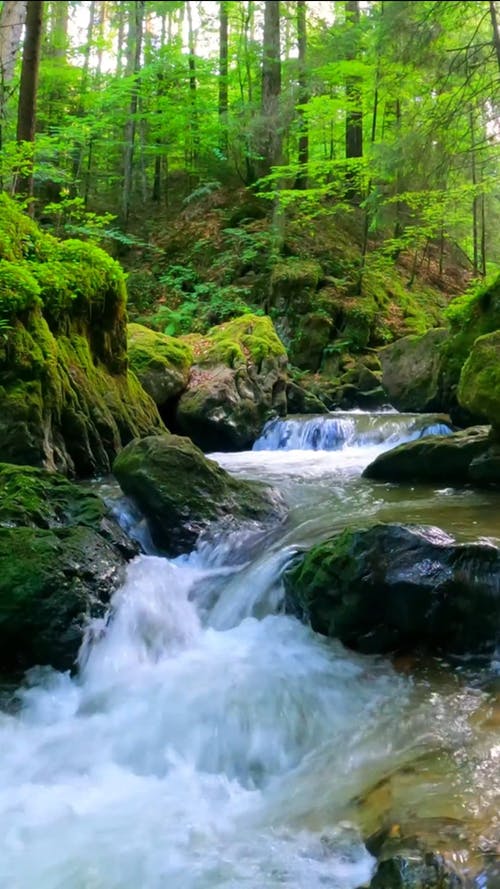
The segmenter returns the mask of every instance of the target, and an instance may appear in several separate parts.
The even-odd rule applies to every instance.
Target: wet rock
[[[212,329],[206,337],[191,335],[183,339],[193,349],[195,362],[191,369],[188,384],[178,403],[175,421],[177,429],[188,436],[204,451],[240,450],[251,447],[269,417],[286,414],[286,352],[268,317],[245,315]]]
[[[499,637],[500,625],[500,550],[491,544],[456,544],[452,538],[435,528],[412,527],[395,524],[378,524],[366,529],[349,529],[310,550],[286,576],[287,597],[291,609],[300,609],[310,619],[312,628],[325,635],[340,639],[346,646],[365,653],[406,652],[417,650],[455,654],[473,653],[492,654]]]
[[[488,463],[489,469],[482,461],[490,450],[491,442],[489,427],[478,426],[469,428],[446,436],[431,436],[403,444],[379,455],[363,472],[365,478],[388,481],[449,482],[465,483],[469,481],[492,481],[494,474],[494,462]]]
[[[317,414],[328,413],[328,409],[322,400],[314,393],[294,382],[289,382],[286,389],[287,403],[287,410],[289,414]]]
[[[128,353],[130,366],[138,378],[145,391],[150,395],[158,407],[163,408],[172,400],[178,397],[187,385],[193,357],[190,347],[179,339],[154,331],[139,324],[129,324],[127,329],[128,339]]]
[[[0,668],[8,671],[28,668],[36,664],[48,664],[60,670],[70,669],[75,661],[89,617],[103,616],[112,594],[124,580],[126,562],[137,553],[137,548],[123,533],[109,515],[103,502],[90,491],[76,486],[61,476],[34,468],[0,464],[0,662]]]
[[[440,393],[441,357],[440,347],[451,334],[444,328],[435,328],[422,335],[412,335],[406,336],[379,350],[382,372],[381,382],[391,404],[399,410],[424,412],[445,410],[446,408]]]
[[[205,458],[203,454],[189,439],[177,436],[162,435],[134,441],[121,451],[114,464],[113,471],[125,494],[131,497],[148,522],[154,544],[171,556],[192,550],[201,534],[216,522],[223,522],[226,527],[233,527],[238,523],[280,521],[287,511],[279,494],[255,482],[248,482],[235,479],[214,462]]]

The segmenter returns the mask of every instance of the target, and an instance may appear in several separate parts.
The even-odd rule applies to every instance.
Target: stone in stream
[[[173,423],[174,428],[187,435],[204,451],[229,451],[249,449],[258,436],[264,424],[270,417],[286,414],[287,355],[269,317],[249,314],[229,321],[210,330],[206,336],[192,334],[182,339],[193,350],[194,359],[187,386],[179,399]]]
[[[0,642],[0,668],[5,671],[26,669],[36,664],[49,665],[62,670],[70,669],[75,661],[89,617],[103,617],[112,594],[124,580],[126,563],[138,550],[110,517],[104,503],[91,491],[75,485],[61,476],[35,468],[0,464]]]
[[[346,646],[365,653],[406,652],[420,650],[450,654],[492,654],[499,639],[500,621],[500,549],[490,543],[458,544],[438,528],[389,524],[377,524],[365,529],[349,529],[312,548],[286,576],[287,601],[291,610],[301,610],[316,631],[339,640]]]
[[[215,462],[206,458],[203,454],[188,438],[171,435],[161,435],[133,441],[122,450],[115,461],[113,471],[125,494],[130,497],[148,521],[153,541],[158,548],[170,555],[175,555],[192,550],[201,534],[215,523],[222,522],[229,529],[245,522],[264,523],[281,521],[286,513],[285,503],[277,492],[257,482],[248,482],[233,478]]]
[[[388,481],[447,482],[465,483],[469,481],[480,482],[500,481],[500,466],[490,464],[486,466],[484,462],[493,445],[489,428],[484,426],[476,426],[445,436],[430,436],[400,445],[379,455],[362,473],[365,478]]]

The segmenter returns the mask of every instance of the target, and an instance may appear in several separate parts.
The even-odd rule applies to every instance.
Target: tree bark
[[[494,0],[490,0],[489,4],[490,16],[492,26],[493,36],[493,44],[495,49],[499,71],[500,69],[500,31],[498,22],[498,18],[496,8]]]
[[[360,159],[363,155],[363,125],[361,81],[359,77],[346,77],[346,93],[347,103],[345,141],[346,161]],[[345,6],[346,22],[356,30],[360,20],[360,13],[359,0],[346,0]],[[360,198],[360,191],[355,170],[349,168],[348,164],[347,177],[348,186],[347,197],[354,202],[358,202]],[[347,60],[356,60],[358,52],[358,40],[356,33],[350,44],[346,56]]]
[[[299,104],[298,115],[299,126],[298,157],[299,170],[295,184],[296,189],[306,189],[308,180],[309,145],[308,126],[304,106],[309,100],[308,89],[306,63],[307,45],[306,0],[297,0],[297,25],[298,47]]]
[[[136,120],[138,105],[139,78],[142,43],[142,38],[145,0],[136,0],[131,11],[127,44],[127,74],[133,78],[128,118],[125,129],[124,173],[122,201],[122,222],[125,229],[129,221],[132,193],[134,153],[137,124]]]
[[[227,0],[221,0],[219,5],[220,11],[219,50],[219,89],[218,104],[219,126],[220,133],[219,144],[221,150],[227,157],[228,145],[228,47],[229,25]]]
[[[0,15],[0,149],[3,143],[3,125],[5,114],[5,106],[8,93],[8,87],[12,79],[20,45],[23,26],[26,18],[26,10],[27,4],[26,0],[13,0],[4,0]]]
[[[33,144],[35,140],[36,114],[36,105],[41,47],[43,14],[43,0],[28,0],[20,86],[17,123],[17,139],[18,143],[28,142]],[[33,198],[33,159],[32,156],[27,169],[23,169],[22,173],[18,175],[15,189],[16,193],[28,195],[28,199]],[[34,205],[31,199],[28,208],[30,215],[34,215]]]
[[[196,54],[196,42],[193,27],[191,8],[189,0],[187,0],[186,7],[188,26],[188,46],[189,54],[188,58],[189,76],[189,92],[191,111],[191,165],[194,166],[199,156],[199,128],[197,102]]]
[[[279,163],[281,152],[280,114],[281,76],[280,47],[280,0],[265,0],[262,75],[262,123],[260,175],[264,176],[268,174],[273,166]]]

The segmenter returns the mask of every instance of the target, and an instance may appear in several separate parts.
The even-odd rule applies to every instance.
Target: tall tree
[[[307,189],[309,152],[309,140],[307,119],[304,107],[309,99],[308,91],[306,57],[307,51],[307,20],[306,0],[297,0],[297,23],[298,57],[299,104],[298,115],[299,126],[298,157],[299,170],[295,184],[297,189]]]
[[[3,143],[3,125],[5,114],[5,106],[9,86],[12,80],[21,40],[22,31],[26,16],[27,0],[4,0],[0,14],[0,149]]]
[[[227,0],[221,0],[219,16],[220,17],[219,40],[219,88],[218,107],[220,134],[220,148],[226,155],[228,147],[227,121],[228,111],[228,49],[229,21]]]
[[[345,141],[345,155],[348,162],[362,158],[363,154],[363,122],[361,81],[358,75],[351,75],[346,78],[346,118]],[[359,33],[360,11],[359,0],[346,0],[345,5],[346,22],[349,26],[348,35],[348,45],[346,57],[348,61],[356,61],[359,53]],[[357,180],[356,169],[348,169],[347,173],[348,187],[348,197],[356,202],[360,196]]]
[[[41,51],[43,15],[43,0],[28,0],[27,7],[25,36],[23,50],[17,122],[17,143],[30,143],[34,148],[36,120],[36,106],[39,68]],[[33,155],[31,151],[18,175],[15,187],[16,193],[26,195],[31,199],[33,195]],[[29,204],[30,215],[34,215],[34,204],[30,199]]]
[[[131,82],[129,112],[125,127],[124,175],[123,180],[122,209],[122,219],[124,227],[127,227],[131,206],[135,142],[137,127],[137,115],[142,43],[145,0],[135,0],[130,13],[127,46],[127,74]]]
[[[273,166],[279,163],[281,156],[281,142],[282,144],[280,113],[281,79],[280,38],[280,0],[265,0],[264,13],[263,53],[262,68],[262,133],[260,143],[261,160],[260,165],[260,175],[264,176],[268,174]]]

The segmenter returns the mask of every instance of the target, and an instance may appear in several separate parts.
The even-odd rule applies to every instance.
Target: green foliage
[[[0,263],[0,316],[4,323],[3,330],[7,330],[8,319],[12,319],[16,314],[26,311],[41,303],[40,296],[40,288],[34,276],[30,273],[29,268],[17,263],[2,259]]]

